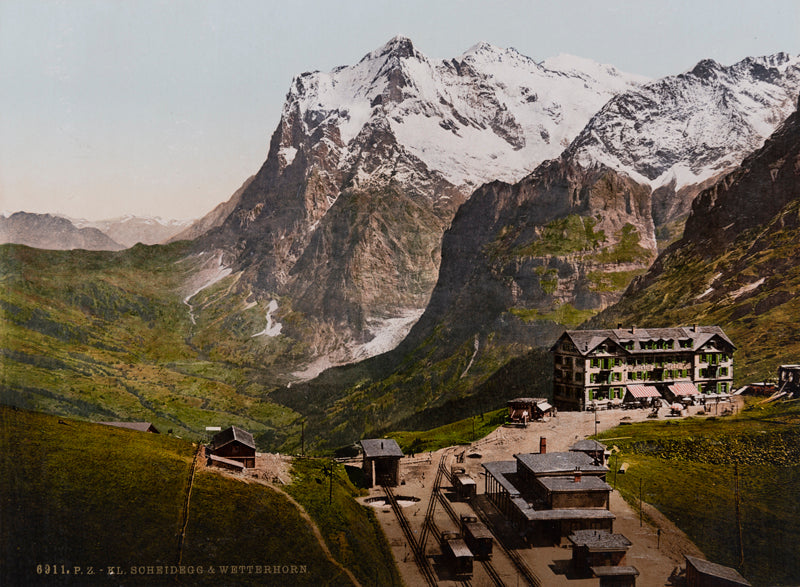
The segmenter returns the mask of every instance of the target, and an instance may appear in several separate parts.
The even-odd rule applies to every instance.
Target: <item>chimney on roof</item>
[[[617,329],[620,330],[622,329],[622,323],[618,323]]]
[[[540,437],[539,450],[540,454],[546,454],[547,450],[547,444],[546,437]]]
[[[574,473],[574,482],[576,483],[580,483],[582,478],[582,473],[580,467],[576,467]]]
[[[384,444],[382,440],[381,442],[381,445],[380,446],[382,451],[384,448]]]
[[[692,329],[693,332],[697,332],[697,324],[695,324],[697,323],[693,324]]]

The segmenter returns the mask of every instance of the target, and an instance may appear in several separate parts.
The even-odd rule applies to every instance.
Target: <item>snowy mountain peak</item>
[[[598,162],[625,173],[641,183],[649,184],[653,189],[669,188],[667,194],[689,186],[699,186],[739,164],[746,155],[757,149],[794,108],[800,85],[800,60],[784,54],[748,58],[728,67],[710,59],[702,60],[690,70],[679,75],[666,77],[617,95],[597,113],[569,148],[568,154],[587,168]],[[667,221],[682,214],[694,192],[685,190],[679,206],[674,197],[662,219]]]
[[[585,60],[580,74],[547,69],[513,49],[503,49],[481,41],[454,60],[431,60],[419,51],[408,38],[398,35],[351,66],[341,67],[328,73],[314,72],[295,77],[284,106],[278,155],[284,167],[293,163],[297,154],[304,151],[310,161],[324,147],[327,165],[348,174],[356,183],[366,181],[377,172],[413,182],[420,170],[418,163],[405,171],[398,166],[401,159],[413,159],[466,194],[482,183],[496,179],[517,182],[544,160],[557,156],[603,104],[615,94],[638,86],[642,80]],[[364,161],[378,159],[364,155],[370,145],[385,144],[389,135],[394,145],[391,164],[385,158],[372,169],[365,168]],[[571,69],[579,68],[573,59]]]
[[[367,59],[378,59],[389,55],[401,58],[407,58],[417,56],[418,54],[410,38],[401,35],[396,35],[380,48],[366,55],[362,60]]]

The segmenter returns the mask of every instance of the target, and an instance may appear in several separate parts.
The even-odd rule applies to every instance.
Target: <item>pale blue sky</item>
[[[564,52],[613,65],[624,71],[656,77],[680,73],[707,56],[729,65],[747,56],[800,51],[800,0],[715,1],[585,0],[578,1],[362,0],[340,1],[126,0],[0,0],[0,211],[58,212],[94,220],[129,213],[189,218],[200,216],[228,197],[264,162],[271,134],[278,122],[283,99],[294,74],[353,63],[397,34],[407,35],[428,58],[452,58],[479,41],[516,49],[538,61]]]

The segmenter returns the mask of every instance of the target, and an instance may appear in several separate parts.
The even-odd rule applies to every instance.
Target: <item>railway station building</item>
[[[609,510],[611,487],[604,481],[609,468],[582,452],[564,452],[560,453],[531,453],[514,455],[514,461],[499,461],[483,463],[487,496],[528,539],[532,545],[568,544],[569,535],[578,530],[601,530],[612,531],[615,515]]]

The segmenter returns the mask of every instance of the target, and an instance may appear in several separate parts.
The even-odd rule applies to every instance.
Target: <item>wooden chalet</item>
[[[400,477],[399,472],[399,463],[404,454],[394,439],[364,439],[359,442],[363,452],[362,467],[368,488],[377,485],[398,486]]]
[[[255,467],[256,448],[252,434],[235,426],[232,426],[214,435],[211,441],[207,448],[207,453],[212,455],[241,463],[244,468],[251,468]]]
[[[129,429],[144,432],[159,434],[159,432],[153,424],[149,422],[100,422],[100,424],[116,427]]]

